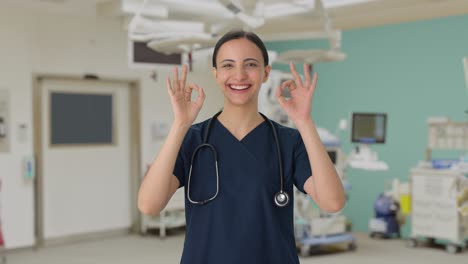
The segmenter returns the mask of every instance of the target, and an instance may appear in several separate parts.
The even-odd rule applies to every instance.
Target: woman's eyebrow
[[[221,61],[221,63],[228,62],[236,62],[232,59],[225,59]]]
[[[257,62],[259,62],[257,59],[253,58],[246,58],[245,60],[244,58],[244,62],[248,61],[253,60]]]
[[[231,59],[225,59],[221,61],[221,63],[228,62],[235,62],[235,60]],[[245,61],[243,62],[246,62],[252,60],[258,62],[259,62],[257,59],[253,58],[247,58],[243,60]]]

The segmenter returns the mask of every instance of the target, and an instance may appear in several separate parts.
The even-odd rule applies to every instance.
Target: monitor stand
[[[376,152],[371,149],[369,144],[359,144],[351,153],[348,160],[349,164],[352,168],[367,170],[388,170],[388,165],[384,162],[378,160],[378,156],[377,152]]]

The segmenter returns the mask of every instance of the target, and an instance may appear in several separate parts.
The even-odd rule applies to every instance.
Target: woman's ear
[[[213,73],[215,80],[217,77],[217,71],[216,67],[212,67],[212,73]]]
[[[265,68],[265,74],[263,79],[263,83],[266,83],[264,82],[268,81],[269,75],[271,70],[271,66],[269,65],[268,64]]]

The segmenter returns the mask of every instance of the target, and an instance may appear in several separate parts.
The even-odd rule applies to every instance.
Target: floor
[[[121,264],[136,263],[140,264],[171,263],[179,263],[184,237],[183,232],[174,233],[162,240],[152,235],[145,236],[133,235],[113,237],[96,241],[75,243],[67,245],[49,247],[36,250],[27,249],[11,252],[7,255],[7,264]],[[449,254],[442,248],[431,248],[422,246],[417,248],[408,248],[403,240],[390,240],[370,239],[366,233],[356,233],[357,247],[356,251],[346,251],[344,246],[329,249],[327,253],[314,254],[307,257],[300,257],[300,263],[305,264],[319,264],[323,263],[330,264],[340,263],[379,264],[411,263],[438,264],[442,263],[459,264],[468,264],[468,248],[457,254]]]

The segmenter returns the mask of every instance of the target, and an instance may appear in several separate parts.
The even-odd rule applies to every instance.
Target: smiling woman
[[[317,73],[311,78],[308,67],[304,64],[304,81],[300,78],[294,66],[290,64],[293,80],[287,80],[282,83],[276,95],[278,101],[298,129],[284,127],[258,112],[258,96],[261,85],[268,80],[271,68],[265,46],[260,38],[252,32],[230,31],[218,40],[213,52],[212,71],[218,85],[224,95],[224,108],[206,121],[192,125],[202,107],[205,97],[204,89],[195,84],[186,84],[187,69],[184,65],[181,77],[175,67],[173,79],[167,78],[167,87],[174,114],[174,120],[165,143],[147,173],[140,188],[138,203],[139,209],[145,214],[159,214],[179,187],[185,187],[185,203],[187,228],[181,263],[299,263],[295,245],[293,221],[293,190],[294,186],[304,193],[309,194],[323,210],[335,212],[344,206],[345,197],[341,182],[331,161],[322,144],[310,115],[312,98],[317,80]],[[281,95],[289,87],[293,87],[288,100]],[[192,102],[192,90],[198,91],[198,97]]]

